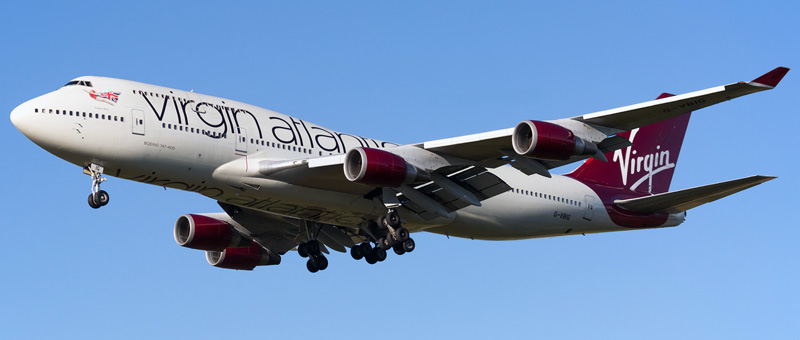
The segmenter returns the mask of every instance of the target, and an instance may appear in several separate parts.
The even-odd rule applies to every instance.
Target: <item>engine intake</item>
[[[206,251],[206,256],[208,263],[216,267],[240,270],[253,270],[256,266],[267,265],[275,265],[280,264],[281,260],[280,256],[264,249],[257,243],[253,242],[249,247],[229,248],[220,251],[216,250],[210,251]]]
[[[231,247],[246,247],[251,245],[252,240],[242,236],[239,232],[235,230],[231,224],[211,217],[201,215],[187,214],[179,217],[175,224],[174,231],[174,236],[175,240],[179,245],[190,248],[204,250],[222,250]]]
[[[514,128],[512,136],[512,144],[516,153],[527,157],[546,160],[565,160],[575,155],[592,155],[596,154],[598,150],[596,145],[592,143],[575,136],[572,131],[561,126],[551,123],[539,121],[522,121]]]
[[[350,181],[370,185],[385,187],[398,187],[402,184],[407,184],[412,183],[425,176],[423,171],[408,163],[400,156],[383,150],[361,147],[348,150],[343,164],[345,177]]]

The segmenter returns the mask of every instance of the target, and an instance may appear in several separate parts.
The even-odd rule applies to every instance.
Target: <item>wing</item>
[[[775,88],[790,69],[783,67],[779,67],[749,82],[739,82],[689,93],[627,106],[548,122],[562,126],[573,131],[575,135],[590,141],[601,143],[610,136],[707,107],[725,101],[742,96]],[[486,162],[502,155],[500,150],[511,149],[513,128],[427,142],[416,145],[427,150],[479,162]],[[590,157],[586,156],[572,158],[566,161],[544,161],[545,166],[552,168]],[[611,151],[629,146],[622,144],[611,143],[605,147]]]
[[[749,82],[740,82],[662,99],[584,115],[570,118],[569,119],[585,123],[609,134],[613,134],[630,130],[710,106],[725,101],[742,96],[774,88],[779,83],[790,69],[783,67],[779,67]]]

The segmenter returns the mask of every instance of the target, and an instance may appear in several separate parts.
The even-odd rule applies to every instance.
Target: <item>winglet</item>
[[[752,83],[756,83],[770,87],[776,87],[789,70],[789,68],[783,67],[777,67],[771,71],[751,81]]]

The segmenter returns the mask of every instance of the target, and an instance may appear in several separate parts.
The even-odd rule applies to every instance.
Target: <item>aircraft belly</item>
[[[436,233],[459,237],[490,240],[505,240],[560,236],[588,233],[622,230],[611,222],[604,209],[595,209],[591,217],[586,215],[587,204],[584,200],[588,196],[599,202],[599,198],[590,188],[579,182],[566,177],[555,175],[550,179],[536,175],[532,176],[519,175],[501,168],[494,172],[511,186],[513,190],[484,201],[482,207],[470,207],[460,210],[453,222],[444,226],[425,230]]]

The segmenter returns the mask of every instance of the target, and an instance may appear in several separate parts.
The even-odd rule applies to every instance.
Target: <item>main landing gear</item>
[[[364,259],[367,263],[372,264],[386,260],[387,256],[387,250],[392,249],[396,255],[402,255],[415,250],[415,242],[410,236],[409,231],[401,225],[401,221],[397,212],[394,208],[389,208],[388,213],[374,221],[369,221],[367,225],[361,228],[362,234],[367,237],[367,241],[352,247],[350,251],[351,256],[356,260]],[[312,273],[324,270],[328,267],[328,259],[322,254],[323,246],[317,239],[323,225],[319,223],[303,220],[307,241],[301,243],[296,247],[300,256],[307,259],[306,268]]]
[[[96,164],[92,164],[83,170],[84,172],[90,174],[92,178],[92,184],[91,193],[88,197],[88,203],[91,207],[95,209],[99,208],[108,204],[109,200],[109,196],[107,192],[100,189],[100,184],[106,180],[106,178],[102,177],[103,167]]]
[[[390,208],[386,215],[378,219],[378,224],[375,233],[369,233],[376,245],[373,247],[368,241],[352,247],[350,252],[352,257],[356,260],[365,259],[367,263],[372,264],[384,261],[387,256],[387,250],[392,249],[398,255],[402,255],[415,249],[415,242],[410,236],[409,232],[406,228],[402,227],[398,213],[394,208]],[[376,240],[374,235],[381,235]]]
[[[309,240],[306,242],[300,243],[297,250],[301,257],[308,259],[306,268],[312,273],[319,271],[324,270],[328,267],[328,260],[322,253],[321,244],[316,239],[321,229],[321,224],[307,221],[303,221],[306,231],[307,236]]]

